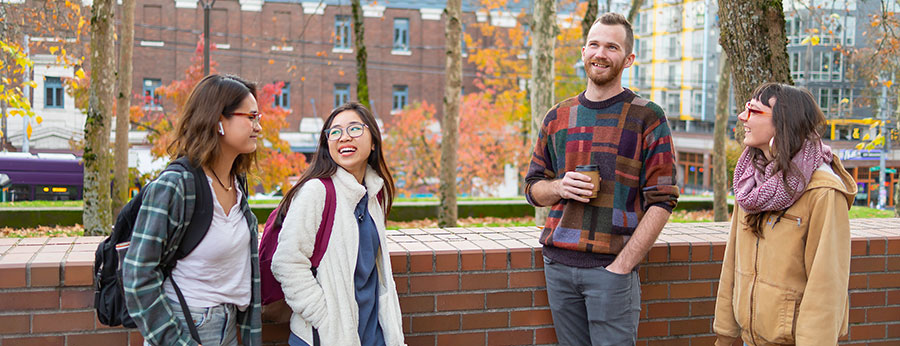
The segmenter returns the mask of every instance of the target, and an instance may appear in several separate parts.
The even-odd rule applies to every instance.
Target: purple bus
[[[83,163],[73,155],[51,154],[52,155],[41,154],[37,156],[23,153],[0,153],[0,174],[5,174],[9,179],[9,186],[2,189],[0,200],[5,201],[60,200],[81,200],[83,191]]]

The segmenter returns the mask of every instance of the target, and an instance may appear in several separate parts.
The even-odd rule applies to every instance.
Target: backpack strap
[[[200,165],[193,166],[187,157],[181,157],[173,163],[183,166],[186,170],[191,172],[194,178],[194,189],[195,199],[191,219],[178,247],[175,256],[175,260],[184,258],[192,252],[199,244],[205,236],[211,224],[213,213],[213,198],[211,190],[207,181],[205,173]]]
[[[195,200],[190,214],[191,218],[181,237],[180,242],[173,256],[168,258],[163,265],[164,274],[172,283],[182,310],[184,319],[193,340],[200,344],[200,336],[191,316],[189,307],[180,289],[171,274],[178,260],[187,256],[204,238],[211,224],[213,212],[212,203],[212,194],[205,178],[205,174],[200,165],[194,167],[186,157],[180,157],[165,169],[182,172],[189,171],[193,174]]]
[[[317,268],[323,257],[328,245],[332,231],[336,206],[336,193],[333,181],[330,177],[326,177],[318,179],[325,185],[326,192],[325,207],[322,214],[322,220],[319,226],[316,237],[315,245],[312,257],[310,258],[312,266],[313,275],[316,276],[317,272]]]

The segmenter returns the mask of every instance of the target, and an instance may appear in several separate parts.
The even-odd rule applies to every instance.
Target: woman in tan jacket
[[[808,90],[782,84],[768,83],[757,88],[739,116],[745,128],[744,149],[735,169],[734,188],[736,205],[722,269],[716,305],[714,330],[717,335],[716,345],[730,345],[738,336],[748,345],[794,344],[799,345],[836,345],[839,337],[847,333],[849,308],[848,289],[850,254],[850,237],[848,212],[857,190],[855,182],[828,146],[824,145],[818,130],[824,126],[824,116]]]

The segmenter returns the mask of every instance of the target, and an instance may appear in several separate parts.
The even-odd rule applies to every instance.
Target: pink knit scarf
[[[782,177],[784,173],[780,170],[776,172],[774,160],[765,164],[763,172],[758,171],[751,160],[750,147],[745,148],[735,168],[733,185],[736,203],[748,213],[753,214],[768,211],[782,210],[788,208],[801,197],[814,171],[824,163],[830,163],[832,159],[831,147],[823,144],[820,139],[806,141],[803,147],[791,160],[799,169],[800,175],[794,174],[787,177],[787,184],[791,187],[792,194],[788,193]]]

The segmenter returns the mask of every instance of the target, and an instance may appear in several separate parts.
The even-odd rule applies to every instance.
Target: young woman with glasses
[[[166,171],[144,188],[142,203],[133,230],[133,236],[122,267],[125,302],[128,310],[148,345],[213,345],[238,345],[238,332],[244,345],[261,345],[261,331],[259,271],[257,249],[257,219],[250,210],[246,197],[245,175],[255,163],[260,131],[256,86],[235,76],[210,75],[201,80],[191,92],[176,126],[174,141],[169,148],[174,158],[186,157],[193,167],[185,172]],[[202,239],[188,255],[179,260],[169,276],[161,264],[179,244],[174,239],[184,239],[175,235],[184,233],[194,214],[184,211],[200,208],[203,203],[212,211],[210,226]],[[185,321],[184,313],[172,283],[173,279],[182,293],[193,321]],[[195,179],[200,179],[212,194],[194,190]],[[193,340],[187,323],[195,324],[200,340]],[[207,201],[197,197],[202,194],[212,196]]]
[[[857,191],[856,183],[828,146],[823,143],[820,131],[825,125],[824,115],[807,90],[783,84],[768,83],[759,87],[738,117],[745,129],[744,150],[735,168],[734,181],[735,207],[730,234],[726,247],[717,297],[714,327],[717,337],[716,345],[730,345],[739,337],[748,345],[792,344],[803,345],[836,345],[839,337],[847,333],[849,308],[848,291],[850,256],[850,236],[848,212]]]
[[[404,345],[400,308],[392,273],[389,253],[385,241],[385,218],[391,207],[395,187],[383,156],[381,134],[375,119],[368,110],[358,103],[348,103],[335,109],[325,121],[312,164],[283,198],[280,210],[287,210],[271,265],[274,276],[281,283],[286,302],[293,312],[290,321],[290,345],[318,346],[317,341],[324,345]],[[324,178],[331,178],[336,196],[331,237],[315,275],[310,271],[317,231],[322,220],[326,197]]]

